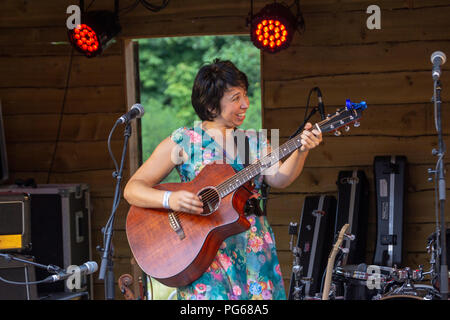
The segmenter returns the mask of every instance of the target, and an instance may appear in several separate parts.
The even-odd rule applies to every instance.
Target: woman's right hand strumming
[[[203,203],[199,197],[193,193],[186,191],[181,190],[177,191],[171,193],[169,200],[169,205],[171,209],[176,212],[184,212],[192,214],[202,214],[203,210]]]

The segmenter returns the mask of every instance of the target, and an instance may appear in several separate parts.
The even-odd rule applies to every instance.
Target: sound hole
[[[213,187],[207,187],[199,191],[198,195],[201,199],[203,203],[203,211],[202,215],[209,215],[218,209],[218,208],[220,204],[220,197],[218,191]]]

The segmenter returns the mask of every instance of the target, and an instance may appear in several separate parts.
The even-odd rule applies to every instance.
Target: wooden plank
[[[368,106],[376,104],[378,105],[387,104],[423,103],[430,104],[430,98],[433,94],[433,82],[431,78],[430,72],[421,71],[419,72],[401,72],[370,74],[355,74],[305,78],[287,81],[264,81],[264,90],[263,105],[265,109],[272,108],[295,107],[306,105],[306,100],[310,89],[317,86],[320,87],[328,105],[333,105],[342,106],[347,98],[355,102],[363,100],[367,102]],[[442,82],[450,82],[450,73],[448,72],[441,77]],[[448,101],[450,93],[442,93],[442,101]]]
[[[98,114],[72,115],[63,115],[61,120],[59,114],[49,114],[13,115],[4,117],[5,129],[5,135],[8,142],[48,142],[56,140],[60,119],[61,121],[61,132],[59,137],[59,141],[85,141],[106,140],[115,122],[121,115],[121,113],[111,114]],[[118,130],[113,133],[113,139],[121,139],[124,133]]]
[[[317,195],[318,194],[270,194],[267,204],[267,209],[269,222],[273,225],[280,226],[287,226],[291,222],[299,222],[301,218],[303,204],[304,204],[305,197]],[[434,198],[434,191],[423,191],[421,192],[407,193],[405,201],[404,220],[407,223],[435,223]],[[369,223],[376,223],[376,209],[375,196],[373,191],[371,191],[369,201]],[[338,195],[337,192],[324,193],[334,196],[337,200]],[[450,204],[446,204],[446,211],[450,210]],[[331,211],[329,214],[334,217],[336,213]],[[450,222],[450,217],[446,219]]]
[[[96,57],[95,59],[89,59],[84,56],[73,56],[72,66],[69,55],[65,56],[39,56],[17,57],[0,57],[0,74],[3,75],[0,86],[4,88],[9,87],[49,87],[64,88],[67,81],[69,67],[71,71],[69,84],[71,87],[100,86],[122,85],[122,77],[123,71],[121,55],[108,55]]]
[[[92,141],[107,140],[111,130],[115,122],[123,113],[114,113],[110,114],[100,113],[82,114],[64,115],[62,119],[60,141]],[[112,140],[118,140],[123,139],[123,132],[122,128],[118,128],[112,135]]]
[[[0,90],[0,96],[2,99],[2,110],[4,115],[31,114],[60,113],[63,105],[64,89],[52,88],[4,88]],[[123,102],[123,90],[122,86],[93,86],[91,87],[68,88],[67,93],[66,102],[64,108],[64,113],[124,113],[126,108]]]
[[[269,54],[264,54],[265,67],[262,71],[264,80],[288,80],[302,77],[327,76],[336,74],[371,73],[418,70],[431,70],[430,56],[434,51],[439,50],[450,53],[450,41],[429,41],[407,42],[387,42],[338,46],[331,46],[327,43],[315,46],[304,46],[302,41],[298,41],[298,46],[292,46],[287,50],[281,51],[275,55]],[[450,69],[444,65],[445,69]]]
[[[81,142],[59,142],[57,148],[55,158],[55,162],[52,170],[61,172],[68,171],[93,170],[114,168],[114,164],[109,154],[107,146],[107,141],[85,141]],[[118,162],[120,162],[120,158],[123,146],[123,141],[119,140],[111,141],[111,148]]]
[[[367,177],[371,192],[374,188],[373,165],[369,166],[345,167],[319,168],[315,168],[305,167],[299,177],[289,186],[283,189],[272,188],[269,190],[273,193],[332,193],[337,192],[337,187],[336,183],[338,177],[339,171],[358,170],[363,170]],[[424,191],[431,190],[434,186],[434,184],[429,182],[427,170],[435,165],[417,165],[411,164],[407,166],[407,190],[410,192]],[[446,176],[446,181],[447,185],[450,185],[450,177]]]
[[[21,115],[17,116],[13,115],[9,116],[4,116],[4,123],[5,137],[9,143],[28,142],[52,142],[56,140],[58,127],[59,115],[55,114],[45,114],[41,115],[37,114],[35,115],[27,115],[25,116]]]
[[[0,72],[1,76],[0,86],[4,88],[9,87],[65,87],[70,60],[69,56],[61,56],[51,57],[42,56],[40,57],[0,57]]]
[[[93,229],[100,229],[105,226],[106,222],[110,216],[112,208],[113,200],[113,194],[109,197],[91,197],[92,210],[91,225]],[[114,228],[117,230],[125,230],[126,219],[130,206],[125,199],[122,199],[119,204],[118,208],[115,215],[115,219]]]
[[[344,135],[339,137],[329,136],[323,141],[321,145],[311,152],[310,152],[306,161],[306,165],[312,167],[341,167],[367,166],[373,164],[373,159],[375,155],[405,155],[408,159],[408,163],[413,164],[432,164],[436,162],[436,158],[431,154],[431,150],[437,147],[437,138],[433,136],[405,137],[358,136]],[[448,136],[444,136],[444,142],[448,144]],[[280,144],[284,142],[284,139],[280,139]]]
[[[94,85],[94,86],[74,88],[69,88],[67,94],[67,99],[65,107],[65,113],[92,113],[90,112],[99,113],[126,113],[126,107],[123,101],[124,93],[124,89],[122,85],[104,86],[98,86]]]
[[[121,55],[100,55],[94,59],[90,59],[83,56],[77,56],[73,57],[72,71],[70,77],[70,86],[73,87],[100,86],[108,86],[123,85],[123,70],[124,72],[122,57]]]
[[[55,162],[53,166],[53,171],[60,172],[103,169],[113,169],[114,165],[109,155],[106,141],[96,141],[92,142],[89,141],[85,142],[59,142],[56,149]],[[51,161],[55,148],[55,144],[51,142],[46,142],[28,143],[7,143],[8,159],[11,171],[45,171],[49,169]],[[122,150],[123,142],[115,140],[111,143],[113,152],[120,157]]]
[[[89,185],[91,198],[94,202],[95,208],[97,208],[100,215],[102,217],[110,212],[111,206],[108,200],[114,196],[115,186],[116,181],[112,176],[113,169],[108,169],[104,170],[88,170],[84,171],[61,173],[63,172],[52,172],[48,181],[48,171],[10,171],[10,179],[4,184],[12,184],[18,179],[25,180],[33,178],[37,184],[44,184],[51,183],[55,184],[74,183],[84,183]],[[127,207],[128,205],[124,199],[121,200],[119,211],[123,212],[127,212]],[[129,179],[129,174],[125,171],[123,178],[124,182]],[[120,229],[124,229],[119,222],[118,227]],[[95,205],[96,201],[103,205]]]
[[[45,171],[49,169],[52,155],[54,150],[54,143],[47,142],[43,143],[7,143],[6,146],[8,158],[8,164],[10,172],[19,171]]]
[[[16,184],[14,183],[18,180],[22,180],[25,181],[29,179],[34,179],[37,184],[46,184],[48,183],[47,178],[48,180],[48,172],[46,171],[36,171],[30,172],[18,171],[14,171],[10,170],[9,175],[9,179],[3,184],[8,185]]]
[[[48,56],[67,56],[71,54],[73,47],[69,42],[55,42],[51,43],[26,43],[10,45],[0,46],[0,56],[9,57]],[[103,53],[102,51],[102,56],[113,55],[121,55],[121,48],[118,41],[113,41]],[[73,56],[84,56],[83,54],[75,50],[74,49]]]
[[[385,41],[402,41],[425,40],[448,40],[450,31],[448,17],[450,10],[449,6],[429,8],[425,8],[414,10],[402,9],[404,10],[385,10],[381,4],[381,20],[382,22],[380,30],[369,30],[366,25],[366,21],[369,15],[365,13],[366,7],[361,10],[346,12],[338,11],[334,12],[304,13],[304,18],[307,24],[306,30],[301,37],[296,36],[298,41],[301,41],[305,45],[320,45],[326,43],[330,45],[355,44],[362,43],[371,43]],[[323,32],[325,27],[327,32]]]
[[[360,120],[361,126],[353,129],[352,124],[350,132],[358,135],[395,136],[407,136],[430,135],[436,134],[434,122],[434,109],[432,103],[421,103],[418,104],[378,105],[369,105],[367,109],[363,112],[362,119]],[[303,121],[306,108],[300,107],[298,108],[289,108],[265,109],[264,128],[268,129],[278,129],[280,137],[288,137],[294,133]],[[325,105],[325,112],[332,115],[338,108],[342,108],[345,104],[344,103],[340,106],[335,106]],[[310,102],[309,112],[317,106],[317,98],[313,96]],[[318,113],[308,121],[314,124],[322,120]],[[443,133],[449,134],[450,130],[447,126],[443,126]],[[445,110],[449,103],[442,103],[442,110]],[[325,132],[324,137],[330,134]],[[342,128],[342,133],[347,135]]]
[[[59,23],[57,27],[53,26],[42,25],[37,28],[33,27],[32,28],[19,26],[10,28],[0,28],[0,42],[6,45],[20,45],[24,43],[42,44],[46,44],[56,42],[64,42],[68,40],[67,35],[67,29],[64,23]]]
[[[110,169],[93,170],[89,170],[73,172],[52,172],[50,179],[51,183],[71,183],[75,181],[79,182],[83,182],[89,184],[91,192],[91,195],[93,198],[98,197],[110,197],[114,196],[116,180],[112,176],[114,169],[110,168]],[[129,175],[127,171],[125,171],[123,177],[123,183],[129,179]]]
[[[61,110],[64,93],[65,90],[53,88],[4,88],[0,90],[0,97],[2,97],[2,109],[3,115],[8,115],[28,113],[37,113],[41,114],[46,113],[57,113]]]

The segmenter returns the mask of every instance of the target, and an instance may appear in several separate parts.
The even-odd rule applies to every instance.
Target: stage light
[[[297,21],[299,17],[295,17],[291,12],[289,8],[282,4],[278,3],[274,3],[265,6],[255,15],[251,14],[250,29],[252,42],[257,48],[271,53],[275,53],[288,47],[299,24]],[[303,19],[300,20],[303,24]]]
[[[68,30],[68,34],[69,40],[75,49],[88,57],[95,57],[103,52],[111,42],[112,39],[121,31],[121,27],[119,23],[118,17],[114,12],[108,11],[92,11],[81,15],[81,23],[75,28],[71,30]]]

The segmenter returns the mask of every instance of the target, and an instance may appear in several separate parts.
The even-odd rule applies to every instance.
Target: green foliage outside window
[[[249,81],[249,91],[250,107],[241,129],[261,129],[261,99],[260,76],[260,51],[253,46],[249,36],[204,36],[202,37],[182,37],[147,39],[139,40],[139,60],[141,88],[141,103],[145,109],[145,114],[141,120],[142,134],[143,162],[149,157],[158,144],[176,129],[182,126],[193,126],[195,121],[200,121],[191,104],[191,93],[194,79],[199,69],[202,65],[210,63],[216,58],[232,61],[240,70],[246,73]],[[163,182],[180,182],[178,175],[174,170]]]

